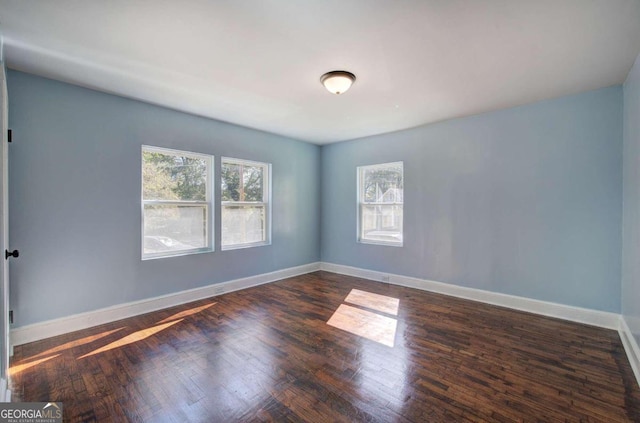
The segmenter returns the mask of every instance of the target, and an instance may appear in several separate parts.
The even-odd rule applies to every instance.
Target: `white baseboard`
[[[619,334],[623,344],[626,353],[638,383],[640,386],[640,348],[623,315],[620,318]]]
[[[63,334],[166,308],[247,288],[272,282],[283,279],[316,271],[320,269],[320,263],[317,262],[263,274],[233,280],[147,299],[122,304],[101,309],[19,327],[10,331],[10,346],[20,345],[46,338]]]
[[[620,314],[588,309],[548,302],[427,280],[323,262],[318,262],[249,277],[215,284],[143,300],[132,302],[12,329],[10,333],[11,347],[58,335],[83,329],[142,314],[267,283],[320,270],[394,284],[491,304],[514,309],[615,330],[620,330]]]
[[[400,275],[392,274],[325,262],[320,262],[321,270],[383,282],[452,296],[537,314],[610,329],[619,330],[620,315],[615,313],[601,311],[548,302],[472,288]]]

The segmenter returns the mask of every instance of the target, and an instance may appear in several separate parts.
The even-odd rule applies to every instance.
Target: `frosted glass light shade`
[[[345,71],[333,71],[325,74],[320,78],[321,83],[323,84],[328,91],[334,94],[341,94],[347,91],[351,86],[355,80],[355,75],[349,72]]]

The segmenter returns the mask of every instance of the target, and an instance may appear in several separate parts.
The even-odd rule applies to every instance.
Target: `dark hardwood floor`
[[[498,422],[640,422],[640,391],[616,332],[416,290],[323,272],[309,274],[16,347],[11,367],[14,401],[63,401],[65,422],[229,422],[233,421],[386,422],[442,422],[449,421]]]

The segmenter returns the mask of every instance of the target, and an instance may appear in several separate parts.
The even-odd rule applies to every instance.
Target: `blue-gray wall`
[[[628,76],[623,88],[624,92],[624,157],[623,198],[623,250],[622,254],[623,262],[622,285],[622,314],[639,345],[640,343],[640,55],[636,60],[635,64]]]
[[[553,100],[323,147],[321,168],[322,186],[321,261],[404,275],[558,303],[620,313],[622,182],[622,88],[618,86]],[[356,166],[404,160],[405,189],[404,220],[404,248],[356,243]]]
[[[620,86],[379,136],[320,147],[253,130],[198,117],[13,71],[9,72],[10,123],[15,139],[10,151],[10,178],[11,248],[21,249],[21,258],[12,262],[11,302],[17,327],[58,317],[304,264],[319,260],[606,311],[621,312],[623,90]],[[273,237],[271,246],[221,252],[216,236],[216,253],[140,261],[140,144],[215,154],[217,169],[221,155],[273,163]],[[356,166],[399,160],[405,163],[405,246],[400,248],[356,243]],[[624,87],[625,115],[638,114],[638,65]],[[627,118],[625,152],[635,148],[635,165],[626,171],[638,173],[638,123]],[[624,286],[637,298],[638,278],[634,275]],[[625,314],[637,316],[637,304],[625,303]],[[625,206],[625,216],[639,211]]]
[[[318,261],[319,257],[319,181],[320,148],[310,144],[178,112],[10,70],[8,77],[10,121],[15,140],[10,148],[10,246],[20,250],[20,258],[11,262],[11,301],[16,327],[113,305]],[[272,245],[222,252],[216,235],[216,252],[141,262],[140,208],[141,144],[214,154],[218,170],[221,156],[272,162],[273,210]],[[220,234],[218,218],[215,233]]]

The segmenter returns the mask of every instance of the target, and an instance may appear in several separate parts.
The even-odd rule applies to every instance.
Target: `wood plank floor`
[[[323,272],[309,274],[17,347],[11,365],[13,395],[17,401],[63,401],[65,422],[228,422],[232,421],[385,422],[436,422],[457,421],[488,422],[640,422],[640,391],[616,332],[420,291]],[[339,308],[353,313],[334,317],[344,329],[327,324]],[[393,328],[392,347],[383,343]],[[352,303],[344,302],[351,292]]]

